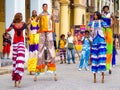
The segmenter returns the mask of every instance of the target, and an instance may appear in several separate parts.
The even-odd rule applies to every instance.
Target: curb
[[[12,73],[13,66],[11,64],[10,66],[2,67],[0,69],[0,75],[2,75]],[[59,59],[59,55],[57,53],[56,58],[55,62],[56,61],[57,62],[61,61]],[[27,70],[27,62],[23,65],[25,65],[24,69]],[[78,56],[76,52],[75,54],[75,58],[78,58]]]

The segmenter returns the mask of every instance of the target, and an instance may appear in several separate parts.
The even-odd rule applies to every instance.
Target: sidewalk
[[[7,74],[12,72],[13,66],[11,64],[10,66],[0,67],[0,75]],[[59,62],[59,57],[60,59],[59,54],[58,52],[56,55],[55,61],[58,62]],[[25,66],[25,70],[27,70],[27,62],[23,65]],[[75,55],[76,59],[78,56],[76,52]]]

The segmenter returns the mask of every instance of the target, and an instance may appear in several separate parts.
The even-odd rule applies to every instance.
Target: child
[[[86,71],[87,70],[89,70],[88,65],[89,60],[90,56],[90,49],[92,41],[92,39],[89,35],[89,31],[87,29],[85,32],[85,36],[83,36],[81,41],[83,42],[82,49],[81,57],[79,67],[78,71],[79,70],[81,70],[83,66],[84,62],[85,64]]]
[[[65,46],[66,44],[65,35],[63,33],[60,37],[60,39],[58,43],[58,48],[60,52],[60,60],[61,60],[60,64],[63,64],[63,60],[66,64],[66,50]],[[64,60],[62,59],[62,55],[64,55]]]
[[[91,69],[94,74],[94,83],[96,83],[96,73],[101,72],[102,74],[102,83],[104,83],[104,71],[106,71],[106,50],[107,52],[106,48],[106,44],[104,36],[102,29],[103,27],[107,27],[107,24],[101,20],[101,14],[97,11],[95,11],[93,16],[94,18],[94,20],[90,22],[88,26],[91,28],[89,29],[92,29],[93,40],[92,45],[91,51],[92,67]]]
[[[3,36],[3,55],[2,59],[5,59],[5,55],[7,54],[7,59],[11,59],[9,57],[10,51],[11,41],[11,37],[9,33],[4,33]]]

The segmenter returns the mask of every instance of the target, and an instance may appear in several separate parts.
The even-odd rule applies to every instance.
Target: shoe
[[[79,68],[78,71],[81,71],[81,68]]]
[[[60,64],[63,64],[63,62],[60,62]]]
[[[109,70],[109,74],[112,74],[112,72],[113,71]]]
[[[69,62],[68,64],[70,64]]]
[[[116,65],[112,65],[113,69],[115,66]]]
[[[72,63],[75,64],[75,61]]]
[[[86,71],[89,71],[89,68],[86,68]]]

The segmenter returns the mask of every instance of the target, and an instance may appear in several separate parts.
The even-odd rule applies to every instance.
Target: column
[[[51,0],[30,0],[30,13],[32,16],[32,11],[35,10],[36,10],[38,15],[39,14],[42,12],[42,6],[44,3],[48,4],[48,12],[51,13],[52,11],[52,5],[51,7],[52,3],[51,5]]]
[[[13,20],[15,13],[20,12],[22,13],[23,17],[23,21],[25,21],[25,0],[6,0],[5,3],[5,15],[6,21],[5,19],[6,24],[6,28],[10,25]]]
[[[101,0],[99,0],[99,12],[101,13],[102,8],[100,7],[102,7],[101,2]]]
[[[67,2],[62,1],[64,2],[60,2],[60,34],[64,34],[67,35],[67,31],[68,33],[70,29],[69,26],[69,16],[68,12],[69,14],[68,10],[68,6],[69,2],[65,1]]]
[[[95,0],[95,9],[93,10],[97,11],[98,9],[98,0]]]
[[[85,23],[85,19],[84,18],[84,23],[82,21],[83,17],[82,17],[84,13],[84,17],[85,16],[85,12],[86,10],[85,6],[82,5],[78,3],[79,4],[74,4],[74,25],[79,25],[84,24]]]

